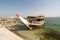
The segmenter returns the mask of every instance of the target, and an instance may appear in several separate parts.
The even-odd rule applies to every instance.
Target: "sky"
[[[18,13],[24,17],[26,16],[30,16],[33,15],[31,16],[44,15],[46,17],[60,17],[60,0],[0,0],[0,17],[6,17],[15,16],[16,13]]]

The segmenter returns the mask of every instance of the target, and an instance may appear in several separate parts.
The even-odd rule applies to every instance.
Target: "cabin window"
[[[40,19],[37,19],[37,21],[40,21]]]
[[[45,19],[37,19],[37,21],[41,21]]]

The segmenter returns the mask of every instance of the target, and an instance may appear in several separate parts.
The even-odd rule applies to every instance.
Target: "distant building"
[[[20,24],[20,21],[15,18],[0,18],[0,25],[1,25],[6,28],[10,30],[15,30],[15,27]]]

